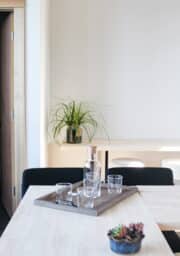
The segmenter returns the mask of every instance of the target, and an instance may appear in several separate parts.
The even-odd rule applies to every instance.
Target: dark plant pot
[[[75,144],[83,142],[82,141],[82,128],[78,127],[69,126],[68,128],[67,126],[66,137],[67,143]]]
[[[110,239],[110,247],[113,252],[120,254],[131,254],[135,253],[139,251],[141,247],[141,243],[142,239],[134,242],[127,242],[124,240],[120,241],[112,239]]]

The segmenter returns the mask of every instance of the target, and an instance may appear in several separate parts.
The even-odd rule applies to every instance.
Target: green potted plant
[[[51,128],[54,139],[55,138],[61,134],[63,128],[66,127],[66,142],[69,143],[81,143],[82,141],[82,134],[84,129],[89,141],[91,141],[95,134],[98,125],[93,112],[90,108],[90,106],[85,103],[72,100],[73,101],[71,101],[67,103],[63,102],[57,105],[51,116]]]

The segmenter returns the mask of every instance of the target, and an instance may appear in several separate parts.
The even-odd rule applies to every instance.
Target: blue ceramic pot
[[[127,242],[123,240],[121,241],[110,239],[110,247],[113,252],[120,254],[131,254],[135,253],[139,251],[141,247],[141,243],[142,239],[138,241],[134,242]]]

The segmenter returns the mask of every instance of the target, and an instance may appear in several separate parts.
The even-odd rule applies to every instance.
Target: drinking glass
[[[57,183],[56,186],[56,202],[59,203],[62,201],[72,201],[72,183]]]
[[[108,193],[120,193],[122,192],[123,176],[119,175],[108,175]]]
[[[94,197],[92,193],[92,196],[85,197],[84,194],[84,189],[83,187],[79,187],[78,189],[77,187],[77,207],[92,208],[94,207]]]
[[[100,177],[96,175],[93,173],[89,172],[88,174],[87,172],[83,180],[84,194],[87,197],[91,197],[93,196],[95,198],[99,197],[101,194],[101,181]]]

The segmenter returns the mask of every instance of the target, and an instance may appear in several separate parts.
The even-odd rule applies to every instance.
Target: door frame
[[[21,196],[21,185],[22,173],[26,166],[26,119],[26,107],[25,84],[25,35],[24,31],[25,23],[24,10],[24,6],[16,7],[16,1],[14,1],[15,8],[7,6],[7,9],[4,5],[0,3],[0,12],[6,11],[7,12],[13,12],[14,19],[13,24],[13,29],[12,33],[14,45],[12,54],[13,54],[12,58],[13,62],[12,65],[13,69],[12,76],[12,129],[12,152],[13,152],[11,157],[12,161],[12,203],[13,201],[12,210],[12,214],[17,206],[20,200]]]
[[[2,17],[3,17],[1,27],[2,38],[2,43],[1,48],[3,60],[1,60],[1,75],[2,75],[1,79],[2,83],[1,88],[1,100],[4,102],[0,105],[2,106],[1,113],[1,132],[0,136],[4,136],[0,138],[1,140],[0,151],[1,149],[1,179],[2,177],[1,184],[1,201],[8,214],[11,215],[13,210],[13,194],[12,187],[14,186],[13,182],[14,178],[14,173],[12,168],[14,165],[14,158],[13,160],[14,152],[14,144],[13,137],[14,125],[14,121],[12,117],[13,104],[14,100],[13,98],[14,92],[13,93],[14,85],[13,87],[14,80],[13,82],[14,60],[14,44],[12,36],[14,29],[14,11],[1,11]]]
[[[14,166],[15,182],[14,184],[15,192],[14,208],[15,210],[21,198],[21,186],[22,174],[27,164],[26,143],[26,101],[25,78],[25,31],[24,33],[25,25],[24,8],[14,8],[14,150],[15,154],[14,155],[15,159],[14,163],[16,164]]]

